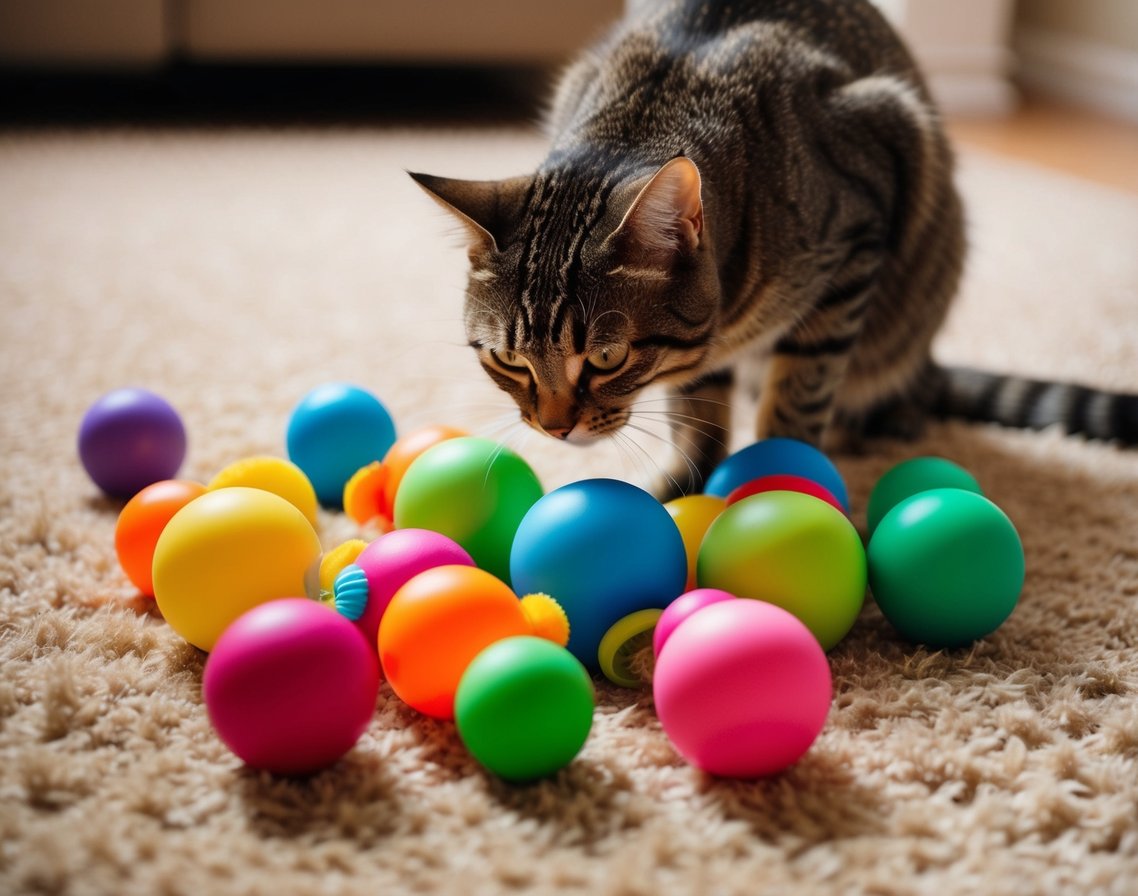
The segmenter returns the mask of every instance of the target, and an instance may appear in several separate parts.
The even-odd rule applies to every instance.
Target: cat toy
[[[832,697],[831,672],[824,653],[812,632],[795,615],[766,602],[719,595],[671,605],[658,643],[652,686],[656,710],[664,732],[680,754],[697,767],[713,775],[737,778],[754,778],[776,773],[797,761],[808,750],[824,726]]]
[[[470,437],[445,439],[424,452],[407,468],[394,500],[395,527],[430,529],[446,535],[462,546],[479,566],[506,582],[510,582],[510,553],[515,534],[522,519],[543,494],[541,483],[529,465],[513,451],[489,439]]]
[[[377,657],[356,627],[329,607],[304,598],[285,598],[266,602],[244,613],[223,631],[204,667],[202,691],[210,721],[223,742],[250,767],[280,774],[306,774],[333,764],[354,746],[374,715],[380,679]]]
[[[361,387],[343,383],[327,383],[313,389],[302,398],[290,415],[286,433],[287,455],[311,481],[320,504],[330,508],[341,509],[345,484],[357,471],[373,462],[381,460],[395,441],[395,427],[389,412],[376,396]]]
[[[426,570],[410,579],[392,596],[380,623],[378,637],[379,658],[386,677],[396,695],[419,712],[440,719],[454,719],[455,693],[466,667],[484,648],[502,639],[547,630],[540,621],[543,616],[562,613],[555,602],[546,595],[528,595],[523,603],[504,582],[478,567],[451,565]],[[567,637],[569,623],[565,623],[557,634]]]
[[[186,455],[186,434],[182,420],[171,404],[159,395],[141,388],[119,388],[100,397],[88,409],[82,418],[78,438],[78,453],[82,465],[93,482],[104,492],[113,497],[130,498],[143,488],[156,482],[175,478]]]
[[[611,479],[589,479],[563,486],[536,502],[519,525],[509,559],[512,584],[521,592],[542,592],[554,595],[568,615],[570,627],[569,650],[589,669],[617,663],[616,653],[607,652],[603,661],[597,652],[608,629],[630,614],[647,609],[662,609],[683,591],[688,573],[682,537],[667,511],[654,497],[634,485]],[[617,638],[610,651],[624,651],[625,638]]]

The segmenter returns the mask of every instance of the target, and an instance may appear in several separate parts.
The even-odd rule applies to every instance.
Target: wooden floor
[[[1105,117],[1095,113],[1028,95],[1019,111],[1009,118],[993,120],[949,120],[949,129],[954,141],[961,147],[972,146],[1017,158],[1138,194],[1138,125]]]

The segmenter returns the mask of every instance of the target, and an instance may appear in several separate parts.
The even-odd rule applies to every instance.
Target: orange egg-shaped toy
[[[155,549],[158,539],[166,525],[179,510],[195,498],[205,493],[206,486],[197,482],[173,479],[156,482],[142,489],[129,500],[120,513],[115,530],[115,548],[121,567],[129,579],[144,596],[153,597],[154,593],[152,569]]]
[[[379,656],[385,675],[396,695],[413,708],[432,717],[449,720],[454,718],[454,699],[458,684],[469,663],[487,646],[506,637],[531,634],[532,628],[515,593],[501,580],[476,567],[451,565],[432,568],[412,578],[395,593],[381,620],[378,635]]]

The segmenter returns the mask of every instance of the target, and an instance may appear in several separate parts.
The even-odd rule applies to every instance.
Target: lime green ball
[[[500,444],[484,438],[458,437],[436,444],[414,460],[404,475],[395,497],[394,521],[397,528],[415,528],[432,530],[448,536],[466,550],[478,566],[506,582],[510,581],[510,552],[515,534],[522,519],[544,493],[535,473],[523,459]]]
[[[472,755],[492,773],[511,781],[529,781],[552,774],[568,764],[579,753],[591,729],[595,700],[592,682],[583,665],[564,648],[548,640],[532,636],[515,636],[495,642],[476,656],[463,675],[455,696],[455,718],[459,735]]]
[[[867,577],[865,552],[857,531],[845,515],[827,502],[800,492],[776,491],[755,494],[728,507],[711,525],[701,545],[697,563],[698,587],[719,589],[741,597],[758,599],[780,606],[805,623],[825,650],[831,649],[849,632],[863,604]]]
[[[867,530],[871,537],[880,522],[891,509],[905,499],[921,492],[937,488],[956,488],[980,494],[984,494],[976,479],[967,470],[955,463],[944,458],[928,456],[914,458],[895,465],[880,478],[870,494],[867,510]]]
[[[883,614],[905,639],[935,648],[961,646],[994,632],[1013,611],[1023,585],[1025,573],[1024,551],[1018,533],[1006,514],[986,497],[967,490],[946,488],[924,491],[901,502],[882,519],[869,543],[868,556],[871,591]]]

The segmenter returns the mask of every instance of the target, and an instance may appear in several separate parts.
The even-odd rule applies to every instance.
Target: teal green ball
[[[963,489],[947,488],[924,491],[900,502],[886,514],[871,537],[867,551],[870,589],[884,616],[906,640],[936,648],[964,646],[995,631],[1013,612],[1024,583],[1025,561],[1021,539],[1007,515],[986,497]]]
[[[496,642],[479,653],[464,672],[455,696],[455,720],[460,737],[474,758],[491,772],[510,781],[523,782],[545,777],[568,765],[581,750],[591,729],[595,700],[592,680],[582,664],[566,649],[550,641],[532,636],[515,636]]]
[[[891,509],[905,499],[921,492],[937,488],[957,488],[983,495],[978,482],[973,475],[956,463],[940,457],[927,456],[914,458],[895,465],[882,476],[872,490],[867,507],[867,531],[871,536],[881,521]]]
[[[701,544],[697,560],[698,587],[718,589],[740,597],[766,601],[789,611],[809,628],[824,650],[830,650],[850,631],[863,605],[867,581],[866,554],[859,534],[846,515],[827,502],[801,492],[771,491],[749,496],[728,507],[713,521]]]
[[[474,437],[461,437],[447,440],[430,448],[413,461],[401,480],[394,503],[394,521],[397,528],[427,529],[446,535],[465,549],[477,565],[505,582],[510,583],[510,552],[519,524],[528,511],[543,495],[543,489],[536,475],[526,462],[511,450],[491,440]]]

